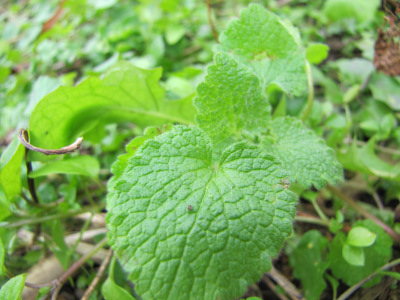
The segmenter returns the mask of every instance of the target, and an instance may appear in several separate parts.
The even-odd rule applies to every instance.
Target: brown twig
[[[207,7],[207,11],[208,19],[212,32],[213,36],[217,43],[219,43],[218,33],[217,33],[214,22],[213,22],[211,14],[211,0],[206,0]]]
[[[290,300],[287,297],[279,293],[276,293],[276,286],[268,276],[264,275],[262,279],[267,286],[268,286],[271,291],[275,292],[275,294],[279,299],[284,300]]]
[[[304,300],[304,298],[302,295],[292,283],[282,274],[272,266],[271,270],[265,275],[264,276],[268,275],[271,278],[283,288],[288,295],[292,300]]]
[[[61,289],[63,285],[68,279],[71,276],[88,260],[99,250],[107,244],[107,237],[105,237],[92,251],[82,257],[77,261],[59,278],[54,281],[53,280],[54,286],[54,290],[52,291],[52,295],[51,299],[56,300],[59,292]]]
[[[378,218],[372,214],[370,213],[361,206],[354,200],[348,196],[346,195],[336,188],[328,184],[327,188],[330,192],[344,201],[348,204],[360,214],[365,217],[365,218],[370,219],[385,230],[387,234],[389,234],[392,238],[394,240],[399,244],[400,244],[400,235],[396,233],[393,229]]]
[[[63,9],[63,6],[66,1],[67,0],[61,0],[55,13],[50,19],[43,24],[41,34],[42,34],[49,30],[53,27],[60,17]]]
[[[76,151],[80,146],[83,140],[83,137],[79,137],[74,143],[65,147],[63,147],[59,149],[45,149],[37,147],[34,146],[29,143],[29,140],[27,132],[25,129],[20,129],[18,136],[20,141],[27,149],[47,155],[58,155],[70,153]]]
[[[112,250],[113,249],[109,249],[108,253],[105,259],[102,263],[95,277],[91,283],[89,287],[85,292],[81,300],[88,300],[90,296],[99,282],[105,271],[107,266],[109,263],[113,253]]]
[[[354,285],[352,286],[342,294],[341,295],[338,299],[339,300],[344,300],[349,298],[356,290],[376,276],[380,274],[381,271],[384,271],[398,264],[400,264],[400,259],[397,259],[385,265],[378,270],[371,274],[366,277]]]

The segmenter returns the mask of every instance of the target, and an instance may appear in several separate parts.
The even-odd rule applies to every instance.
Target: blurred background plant
[[[400,73],[390,74],[387,70],[400,69],[400,62],[387,55],[387,51],[398,52],[399,36],[396,31],[398,7],[395,1],[365,0],[337,0],[317,1],[295,0],[233,1],[157,0],[126,1],[108,0],[64,0],[58,1],[22,0],[18,1],[3,1],[0,10],[0,152],[2,156],[0,167],[4,168],[8,155],[5,150],[12,141],[18,129],[28,127],[28,120],[35,106],[44,96],[62,86],[73,86],[89,76],[100,76],[110,67],[122,59],[144,69],[163,67],[161,84],[165,91],[165,97],[170,100],[193,97],[197,85],[203,78],[206,67],[213,59],[213,49],[218,42],[212,28],[219,32],[250,3],[260,3],[273,12],[292,22],[299,30],[311,69],[314,86],[313,106],[305,122],[332,147],[346,170],[346,180],[340,190],[327,188],[318,192],[296,188],[301,197],[299,221],[304,214],[318,215],[320,223],[329,228],[321,231],[324,237],[311,233],[304,235],[306,241],[316,241],[320,248],[322,268],[317,273],[331,282],[330,292],[339,282],[329,274],[324,276],[326,267],[324,260],[328,247],[326,243],[341,229],[348,231],[360,215],[376,217],[400,235],[400,164],[400,129],[398,125],[400,116]],[[0,215],[3,224],[17,223],[26,218],[37,221],[49,214],[55,216],[73,211],[83,212],[87,206],[98,209],[88,220],[78,220],[72,225],[55,217],[43,224],[44,239],[40,240],[35,251],[24,251],[29,244],[21,238],[20,226],[2,227],[0,232],[7,254],[6,266],[11,274],[17,274],[36,264],[49,248],[66,268],[76,256],[75,251],[78,244],[67,244],[57,237],[78,230],[83,234],[89,227],[94,216],[104,209],[106,192],[105,185],[110,175],[111,164],[124,150],[123,145],[134,136],[142,134],[142,129],[126,122],[99,127],[85,141],[80,154],[90,154],[95,161],[88,159],[79,163],[86,167],[87,173],[56,175],[51,170],[36,174],[36,186],[42,204],[48,204],[63,197],[66,201],[55,207],[31,207],[21,199],[11,205],[7,203],[3,189],[0,185],[0,205],[7,208]],[[298,97],[288,97],[275,86],[271,86],[265,91],[274,109],[274,117],[285,115],[302,116],[308,99],[308,93]],[[296,223],[296,235],[287,243],[286,254],[294,254],[290,259],[291,264],[302,258],[299,251],[306,243],[300,241],[303,234],[313,228],[306,221]],[[77,290],[84,289],[95,275],[88,270],[77,277]],[[127,286],[126,279],[116,263],[112,263],[115,279],[121,286]],[[311,299],[318,299],[323,290],[310,290],[306,294]],[[22,173],[23,191],[29,190],[25,169]],[[308,287],[299,271],[295,268],[294,276],[300,279],[304,288]],[[358,202],[356,208],[342,199],[350,197]],[[333,243],[344,243],[345,237],[337,235]],[[395,244],[392,258],[398,257],[399,246]],[[23,227],[34,235],[34,225]],[[370,231],[380,234],[372,225],[367,224]],[[281,258],[278,263],[286,267],[290,265]],[[379,40],[378,29],[387,35]],[[383,54],[377,57],[376,46]],[[354,283],[344,280],[341,286]],[[339,270],[332,273],[338,278]],[[39,162],[34,168],[43,166]]]

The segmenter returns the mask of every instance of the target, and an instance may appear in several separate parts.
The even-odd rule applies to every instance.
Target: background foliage
[[[306,299],[331,299],[359,289],[355,297],[370,294],[390,298],[398,288],[398,274],[383,270],[398,265],[400,224],[399,206],[400,192],[400,130],[398,126],[400,103],[400,81],[398,76],[390,76],[374,68],[374,47],[378,37],[378,28],[386,30],[397,21],[395,5],[377,0],[363,1],[307,1],[303,0],[281,1],[212,1],[209,13],[206,1],[182,0],[143,0],[139,1],[93,0],[35,1],[7,1],[0,9],[0,144],[1,148],[0,171],[0,296],[13,291],[11,299],[18,299],[25,282],[33,282],[35,268],[53,275],[40,283],[49,282],[56,278],[67,280],[75,262],[95,249],[98,255],[83,260],[83,266],[58,293],[81,298],[101,269],[101,263],[111,261],[104,277],[91,293],[90,299],[112,299],[113,294],[128,299],[139,296],[113,254],[104,250],[106,189],[111,173],[117,174],[145,141],[170,130],[171,123],[190,124],[195,123],[195,103],[199,112],[196,118],[199,125],[222,150],[235,139],[238,132],[250,140],[267,125],[269,120],[253,123],[257,114],[271,114],[270,138],[257,141],[280,159],[290,173],[292,165],[307,159],[315,148],[296,154],[293,143],[306,148],[310,141],[298,138],[299,134],[309,134],[312,141],[325,143],[335,151],[323,148],[320,162],[315,165],[316,175],[310,179],[302,174],[290,174],[290,190],[300,195],[293,233],[273,263],[275,268],[256,285],[249,288],[245,295],[269,299],[283,293],[290,297],[302,293]],[[287,38],[279,43],[268,43],[269,36],[260,37],[265,43],[255,44],[253,36],[262,31],[259,19],[250,18],[249,24],[241,24],[245,15],[231,23],[250,2],[260,4],[281,18],[274,21],[279,30],[288,30]],[[27,172],[24,146],[18,143],[17,134],[19,128],[31,129],[30,143],[48,148],[62,148],[85,132],[80,152],[52,158],[30,151],[27,160],[32,160],[33,172]],[[266,96],[270,102],[260,110],[258,106],[236,106],[240,111],[247,110],[242,121],[224,115],[224,108],[210,117],[222,121],[216,131],[208,113],[214,110],[211,100],[222,95],[227,102],[236,97],[235,93],[252,94],[256,104]],[[308,59],[314,92],[312,109],[306,112],[311,89],[307,84],[304,55]],[[340,178],[334,178],[341,164],[345,170],[345,180],[337,186],[325,185],[326,181],[334,183]],[[368,232],[360,241],[353,241],[351,231],[361,227]],[[53,290],[41,285],[39,296],[54,295],[59,286],[53,285]],[[268,58],[259,53],[266,49],[274,56],[275,65],[268,65]],[[54,259],[51,271],[43,269],[50,253]],[[254,84],[255,89],[245,90],[233,81]],[[291,289],[277,279],[276,271],[283,274],[284,282],[294,284]],[[250,31],[236,39],[236,33],[245,25]],[[212,22],[220,34],[218,43],[213,33]],[[335,155],[340,164],[325,164]],[[221,91],[216,83],[225,81],[225,90]],[[359,282],[371,274],[378,275],[365,282]],[[229,63],[237,71],[223,70]],[[31,189],[34,180],[36,199]],[[289,21],[299,30],[290,29]],[[213,51],[221,52],[213,59]],[[299,122],[302,117],[307,130]],[[326,173],[323,181],[317,176]],[[397,69],[393,62],[388,68]],[[303,154],[302,159],[290,160]]]

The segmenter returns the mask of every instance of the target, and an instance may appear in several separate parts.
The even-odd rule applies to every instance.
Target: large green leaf
[[[281,247],[284,238],[291,234],[297,196],[286,189],[285,182],[286,173],[274,157],[266,154],[258,147],[244,142],[236,143],[225,150],[218,163],[214,164],[211,141],[203,131],[195,127],[175,126],[172,130],[145,142],[129,160],[123,172],[109,190],[107,220],[110,243],[125,269],[131,272],[130,279],[135,283],[137,292],[145,299],[230,299],[240,296],[246,289],[247,285],[258,280],[271,266],[270,257],[276,255]]]
[[[333,184],[343,179],[343,171],[341,166],[335,157],[334,151],[326,145],[324,141],[304,125],[297,119],[290,117],[284,118],[277,118],[272,121],[270,125],[270,135],[264,139],[261,144],[280,159],[290,175],[290,179],[307,188],[313,184],[317,189],[321,188],[328,182]]]
[[[140,126],[159,125],[169,122],[186,123],[193,123],[194,109],[191,98],[181,100],[169,101],[164,100],[164,92],[158,82],[161,76],[161,68],[150,70],[145,70],[138,68],[127,62],[120,62],[104,75],[102,79],[95,77],[90,77],[75,87],[61,87],[49,94],[40,101],[32,113],[29,125],[30,140],[33,145],[43,148],[54,149],[60,148],[72,143],[76,137],[81,136],[99,124],[109,122],[120,122],[129,120]],[[44,155],[30,152],[29,158],[33,160],[41,160],[45,159]]]
[[[239,20],[235,20],[229,24],[228,28],[220,35],[220,39],[223,49],[231,51],[237,55],[245,57],[244,62],[250,66],[257,75],[261,78],[263,87],[266,87],[272,83],[276,84],[289,94],[298,95],[305,91],[307,77],[306,74],[306,62],[304,52],[300,42],[299,32],[287,21],[284,21],[274,14],[268,11],[260,5],[253,4],[242,11]]]
[[[234,141],[243,139],[243,136],[264,132],[270,118],[270,105],[263,95],[259,79],[246,68],[238,64],[230,55],[224,53],[220,53],[215,56],[215,64],[209,67],[205,81],[198,86],[197,91],[198,96],[195,100],[195,104],[199,111],[196,119],[199,125],[211,138],[215,147],[221,151]]]

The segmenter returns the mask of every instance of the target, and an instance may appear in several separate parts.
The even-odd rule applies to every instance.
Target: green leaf
[[[45,176],[52,174],[73,174],[87,176],[97,178],[99,173],[99,163],[97,159],[91,156],[87,155],[83,155],[81,156],[71,157],[56,161],[49,162],[37,169],[33,171],[29,175],[29,177],[34,178]]]
[[[129,160],[136,152],[147,140],[155,137],[171,129],[171,125],[165,125],[162,129],[154,126],[146,128],[143,135],[135,138],[129,143],[126,145],[125,149],[127,153],[119,156],[112,166],[111,170],[114,175],[108,182],[108,189],[111,190],[118,179],[125,169],[127,165]],[[110,195],[108,193],[108,198]]]
[[[102,294],[106,300],[122,299],[127,300],[134,300],[135,298],[127,291],[115,283],[115,281],[110,279],[110,277],[108,277],[102,286],[102,291],[101,289]]]
[[[323,11],[328,18],[333,21],[343,20],[344,19],[355,18],[359,22],[369,22],[373,20],[378,9],[380,4],[380,0],[367,0],[369,1],[361,0],[354,0],[350,1],[346,0],[328,0],[324,2],[324,7]]]
[[[193,123],[194,109],[191,99],[171,101],[163,100],[164,92],[158,83],[161,76],[161,68],[150,70],[140,69],[126,62],[120,62],[104,75],[102,79],[95,77],[90,77],[75,87],[61,87],[49,94],[40,101],[32,113],[29,127],[31,143],[38,147],[52,149],[60,148],[70,144],[79,136],[85,137],[85,133],[100,123],[113,122],[131,121],[140,126],[161,125],[167,122]],[[30,152],[30,160],[46,160],[45,156],[41,154]]]
[[[248,285],[258,280],[271,266],[270,257],[276,255],[281,247],[284,238],[291,234],[296,202],[295,194],[285,189],[284,181],[286,174],[274,157],[263,153],[258,147],[242,142],[229,146],[222,155],[219,163],[213,165],[211,141],[203,131],[195,127],[175,126],[172,130],[146,142],[128,162],[124,170],[109,192],[107,220],[110,244],[126,270],[131,271],[130,278],[135,284],[137,292],[144,298],[171,299],[187,299],[199,297],[206,299],[230,299],[242,295]]]
[[[227,51],[231,51],[237,55],[245,57],[248,63],[256,74],[262,79],[262,84],[264,88],[273,83],[278,85],[285,91],[290,94],[299,95],[303,93],[305,89],[307,80],[306,75],[306,63],[305,56],[303,52],[298,31],[289,22],[284,21],[274,14],[268,11],[260,5],[252,4],[241,12],[240,19],[230,23],[228,27],[220,36],[220,41],[223,48]]]
[[[370,220],[364,220],[362,221],[357,221],[354,225],[354,227],[364,227],[371,232],[376,234],[376,240],[374,244],[368,247],[363,248],[365,256],[365,262],[364,266],[356,266],[349,264],[343,256],[343,247],[346,243],[346,237],[343,232],[339,232],[332,241],[331,246],[331,250],[328,257],[330,263],[330,267],[335,277],[343,280],[346,284],[350,286],[356,283],[372,273],[385,264],[391,258],[392,252],[392,239],[385,233],[383,229]],[[368,282],[364,287],[368,287],[372,286],[380,281],[380,277],[377,277]]]
[[[364,249],[359,247],[355,247],[346,243],[346,244],[343,245],[342,251],[342,255],[345,261],[351,265],[356,266],[364,266],[365,264],[365,258]]]
[[[17,300],[22,299],[21,295],[24,287],[25,279],[27,275],[28,274],[21,274],[10,279],[1,287],[0,292],[0,299],[5,300]]]
[[[320,63],[328,57],[329,47],[327,45],[319,43],[316,43],[309,45],[306,50],[306,57],[310,63],[314,64],[318,64]]]
[[[271,108],[268,102],[263,95],[259,79],[246,68],[238,64],[230,55],[224,53],[220,53],[215,56],[215,63],[208,68],[208,72],[204,82],[199,85],[197,89],[198,97],[193,100],[200,113],[196,116],[197,124],[210,136],[216,149],[222,152],[225,147],[236,141],[243,139],[243,136],[249,134],[256,134],[264,131],[270,117]]]
[[[295,248],[290,256],[290,263],[294,270],[294,276],[300,280],[305,291],[306,300],[319,299],[326,287],[326,283],[323,276],[328,265],[324,258],[326,250],[327,250],[328,242],[321,234],[321,233],[315,230],[310,230],[302,237],[297,247]]]
[[[399,78],[395,77],[391,77],[379,72],[373,74],[370,81],[368,85],[370,88],[373,95],[375,99],[381,101],[385,103],[394,110],[400,110],[400,82]]]
[[[290,117],[284,118],[277,118],[272,121],[269,127],[270,131],[270,135],[261,142],[264,147],[278,157],[290,174],[290,180],[295,181],[303,187],[308,188],[313,184],[317,189],[321,189],[327,182],[334,184],[343,179],[343,171],[341,166],[337,161],[333,150],[326,145],[324,141],[304,125],[297,119]]]
[[[21,166],[25,153],[25,148],[19,141],[16,136],[14,139],[3,153],[0,159],[0,183],[3,189],[9,203],[13,201],[13,198],[21,193],[22,184],[21,183]]]
[[[386,276],[390,276],[394,278],[399,281],[400,279],[400,273],[397,272],[383,271],[378,272],[382,275]]]
[[[348,244],[355,247],[366,247],[370,246],[374,243],[376,238],[376,234],[371,232],[367,229],[364,227],[353,227],[348,234],[346,242]]]
[[[0,237],[0,276],[5,276],[7,275],[7,271],[4,264],[6,251],[4,247],[4,245],[2,240]]]
[[[165,32],[165,36],[166,40],[169,45],[173,45],[177,43],[185,34],[186,30],[184,26],[177,24],[170,24],[172,25],[168,25]]]
[[[347,148],[341,149],[337,154],[338,160],[342,163],[344,168],[350,170],[364,173],[365,174],[375,175],[384,178],[393,180],[400,181],[400,164],[393,165],[386,162],[382,160],[376,155],[374,150],[375,144],[375,139],[371,138],[364,147],[357,147],[355,141],[351,146]]]
[[[102,284],[101,292],[105,299],[108,300],[120,299],[127,300],[135,300],[135,298],[126,290],[117,284],[114,279],[115,256],[114,255],[110,264],[109,275],[103,285]]]

